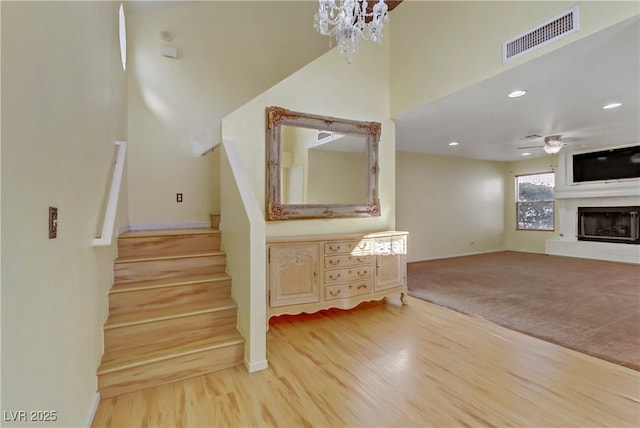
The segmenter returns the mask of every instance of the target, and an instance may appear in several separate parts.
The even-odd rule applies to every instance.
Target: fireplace
[[[622,207],[578,207],[578,240],[635,244],[640,244],[640,206],[626,206]]]

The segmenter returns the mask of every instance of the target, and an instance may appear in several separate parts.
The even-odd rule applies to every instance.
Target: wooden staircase
[[[109,294],[109,316],[104,328],[104,354],[98,370],[98,388],[102,399],[240,365],[243,359],[244,341],[237,331],[237,306],[231,298],[231,279],[225,272],[225,255],[220,249],[220,231],[213,229],[191,229],[170,231],[130,232],[119,237],[118,254],[114,267],[115,282]]]

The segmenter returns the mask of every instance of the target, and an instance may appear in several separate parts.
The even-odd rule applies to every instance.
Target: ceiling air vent
[[[318,142],[324,142],[324,141],[332,138],[333,137],[333,133],[331,132],[320,130],[317,131],[316,140]]]
[[[578,5],[563,13],[546,21],[538,26],[507,41],[503,43],[503,64],[515,58],[575,32],[579,30],[578,13]]]

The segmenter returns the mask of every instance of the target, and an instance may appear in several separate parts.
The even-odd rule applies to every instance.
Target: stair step
[[[203,253],[174,256],[128,257],[121,257],[117,258],[114,264],[114,278],[116,284],[181,277],[188,273],[191,275],[199,275],[221,273],[225,271],[226,267],[226,256],[223,250]]]
[[[202,283],[215,282],[224,282],[229,281],[232,279],[227,273],[224,272],[220,273],[199,275],[194,275],[171,278],[141,281],[119,284],[114,284],[109,294],[127,293],[131,292],[162,288],[178,287],[186,285],[190,285]]]
[[[142,231],[137,231],[129,232],[120,236],[118,240],[118,255],[125,258],[133,256],[137,257],[171,255],[191,254],[211,251],[220,250],[221,236],[220,231],[209,228],[210,229],[197,229]]]
[[[173,342],[150,346],[135,353],[128,350],[105,352],[102,363],[98,369],[98,387],[102,398],[106,398],[137,390],[174,382],[203,374],[236,366],[242,363],[244,348],[244,340],[237,332],[224,336],[203,338],[187,341],[177,339]]]
[[[104,327],[104,341],[106,350],[114,350],[125,348],[145,347],[151,344],[168,342],[180,338],[196,338],[202,336],[224,335],[237,332],[237,305],[229,298],[223,300],[215,305],[210,304],[191,304],[140,313],[130,313],[118,315],[111,315]]]
[[[98,375],[106,374],[176,357],[189,354],[207,349],[211,349],[232,344],[243,343],[244,339],[236,331],[225,335],[220,335],[216,337],[203,337],[192,339],[178,338],[168,342],[151,344],[145,347],[141,347],[136,349],[124,349],[109,351],[105,352],[97,372]]]
[[[115,263],[117,264],[140,263],[140,262],[163,261],[173,260],[178,259],[178,260],[185,259],[206,257],[215,256],[223,256],[226,254],[220,250],[210,251],[198,253],[180,254],[163,255],[143,256],[132,256],[120,257],[116,258]]]
[[[151,281],[123,284],[118,284],[113,287],[109,295],[109,307],[111,315],[145,312],[194,303],[208,303],[212,304],[231,297],[231,278],[225,273],[198,276],[199,280],[181,281],[169,280]]]
[[[236,309],[237,306],[231,297],[217,302],[200,302],[155,310],[125,314],[113,315],[109,316],[104,326],[105,330],[122,327],[150,323],[165,320],[186,317],[203,313],[222,311],[230,309]]]

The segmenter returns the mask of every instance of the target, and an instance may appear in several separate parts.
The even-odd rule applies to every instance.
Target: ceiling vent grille
[[[578,10],[578,5],[559,15],[548,20],[536,27],[509,40],[503,43],[503,64],[522,55],[575,32],[579,31]]]
[[[331,132],[320,130],[318,130],[316,137],[316,142],[323,142],[326,140],[332,139],[333,135],[333,133]]]

